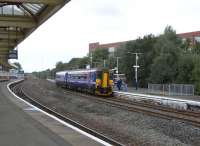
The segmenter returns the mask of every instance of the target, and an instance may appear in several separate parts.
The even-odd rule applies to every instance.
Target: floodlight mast
[[[139,53],[135,52],[137,53],[129,52],[127,52],[136,56],[135,60],[136,64],[133,66],[135,70],[135,83],[136,85],[135,86],[137,91],[138,87],[138,69],[139,67],[138,62],[139,56],[138,55],[143,53]]]
[[[93,55],[91,51],[90,56],[90,64],[91,62],[90,68],[92,68],[93,60]]]

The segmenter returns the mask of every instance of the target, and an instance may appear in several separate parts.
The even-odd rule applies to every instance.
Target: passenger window
[[[93,82],[97,81],[96,80],[96,73],[95,72],[91,72],[90,75],[90,80]]]

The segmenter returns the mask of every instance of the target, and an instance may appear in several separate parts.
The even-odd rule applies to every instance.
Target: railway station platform
[[[177,96],[173,95],[175,96],[171,95],[172,96],[167,95],[155,94],[149,94],[148,89],[146,88],[138,88],[136,91],[135,87],[131,87],[133,86],[129,87],[128,87],[126,92],[123,88],[119,91],[122,92],[123,92],[127,93],[125,92],[139,94],[154,95],[165,97],[168,97],[177,99],[190,100],[200,102],[200,96],[196,95],[192,96],[187,95],[189,96]],[[113,90],[117,91],[119,90],[115,87],[115,89]]]
[[[0,145],[3,146],[87,146],[100,146],[104,144],[102,144],[62,124],[38,110],[28,105],[11,94],[7,88],[7,82],[0,82]]]

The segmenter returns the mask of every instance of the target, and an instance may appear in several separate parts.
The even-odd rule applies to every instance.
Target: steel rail
[[[159,105],[145,103],[135,102],[127,102],[127,100],[124,100],[111,97],[109,98],[102,98],[85,94],[80,93],[67,90],[64,90],[64,92],[68,94],[81,96],[85,98],[89,98],[98,102],[109,104],[111,106],[120,108],[125,110],[137,112],[144,113],[148,115],[151,115],[155,117],[159,117],[164,118],[169,120],[174,119],[181,120],[179,121],[187,122],[195,126],[200,127],[200,113],[198,112],[186,111],[178,110]]]
[[[104,136],[104,135],[97,132],[91,129],[86,127],[87,126],[82,125],[79,123],[67,117],[44,105],[40,103],[32,98],[24,91],[23,86],[20,87],[20,83],[23,82],[22,80],[21,82],[15,83],[15,84],[11,86],[11,90],[20,97],[32,104],[40,109],[41,109],[50,114],[53,115],[61,120],[62,120],[78,128],[79,129],[96,137],[114,146],[124,146],[124,145],[108,137]]]

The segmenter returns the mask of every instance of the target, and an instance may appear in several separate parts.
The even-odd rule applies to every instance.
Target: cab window
[[[97,79],[101,79],[102,77],[102,71],[97,71]]]

